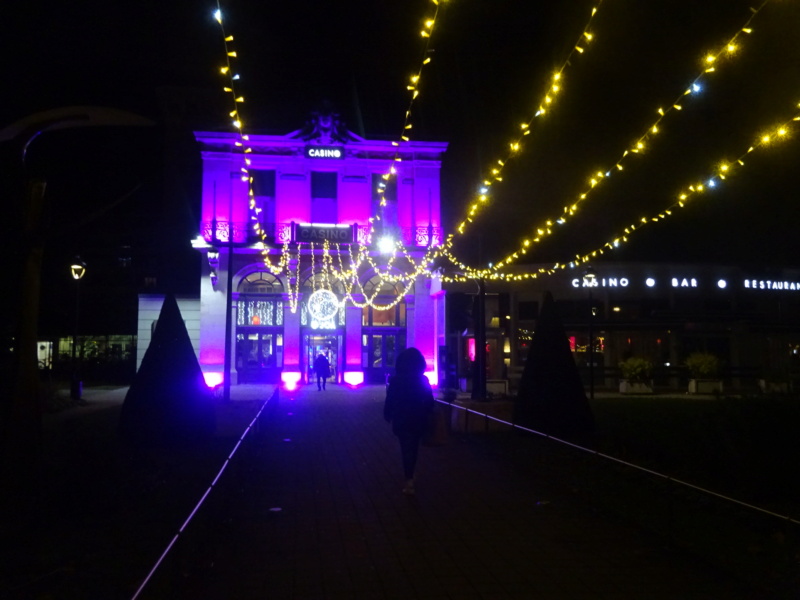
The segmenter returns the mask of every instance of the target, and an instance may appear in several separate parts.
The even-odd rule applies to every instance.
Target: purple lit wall
[[[355,225],[359,243],[367,243],[375,199],[372,182],[394,165],[398,171],[396,203],[388,213],[397,217],[396,225],[408,250],[420,257],[424,248],[442,242],[439,166],[447,145],[439,142],[407,142],[396,148],[390,141],[365,140],[347,131],[345,144],[312,139],[298,131],[283,136],[249,135],[249,172],[263,171],[254,181],[267,182],[261,190],[271,190],[260,196],[271,214],[260,222],[267,236],[266,242],[278,247],[291,240],[291,224],[329,223],[332,217],[341,225]],[[201,319],[198,354],[204,370],[214,381],[222,375],[224,361],[227,264],[225,243],[232,239],[238,246],[234,249],[232,283],[234,324],[240,283],[248,274],[265,270],[253,237],[248,182],[242,179],[242,154],[236,134],[215,132],[196,132],[203,158],[203,187],[199,234],[205,244],[218,245],[221,255],[212,275],[205,267],[201,287]],[[431,297],[428,278],[421,277],[408,303],[410,314],[406,329],[407,341],[423,351],[432,379],[437,375],[436,353],[441,341],[444,300]],[[300,311],[291,314],[289,299],[285,296],[282,329],[282,378],[287,385],[296,385],[305,379],[303,336],[309,332],[300,322]],[[342,345],[338,350],[341,378],[353,386],[363,382],[361,309],[348,304],[342,329],[337,332]],[[330,180],[312,175],[316,172],[335,173],[335,200],[327,200],[330,196],[315,196]],[[233,326],[228,344],[236,350],[237,330]],[[231,382],[236,383],[237,358],[233,356]]]

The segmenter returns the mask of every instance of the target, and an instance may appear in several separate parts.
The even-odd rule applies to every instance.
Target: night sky
[[[217,67],[224,62],[224,46],[212,3],[90,0],[72,3],[28,2],[6,17],[0,121],[2,127],[40,111],[78,105],[114,107],[148,117],[157,124],[150,128],[76,129],[45,134],[30,146],[27,172],[47,178],[51,221],[46,249],[46,294],[57,294],[67,260],[77,252],[98,266],[90,273],[97,285],[140,287],[139,277],[149,268],[176,282],[179,291],[192,292],[198,263],[187,244],[196,231],[199,196],[199,159],[185,134],[173,147],[187,149],[178,165],[165,170],[165,148],[175,141],[164,106],[176,102],[188,108],[178,127],[225,129],[229,120]],[[490,206],[457,245],[457,253],[475,265],[497,260],[515,249],[544,219],[555,218],[587,188],[590,174],[609,169],[657,117],[656,108],[671,105],[703,69],[702,58],[727,42],[762,1],[604,0],[592,24],[593,39],[565,70],[560,95],[547,115],[534,121],[523,152],[506,166],[503,182],[495,186]],[[331,101],[351,130],[366,137],[397,139],[409,100],[406,83],[421,63],[423,43],[418,33],[434,5],[423,0],[268,3],[239,0],[222,4],[227,34],[234,34],[244,123],[250,132],[284,134],[301,127],[323,100]],[[552,78],[583,32],[595,2],[518,0],[483,2],[456,0],[442,4],[431,44],[432,63],[423,72],[420,96],[414,104],[412,139],[449,141],[442,175],[444,224],[448,232],[461,220],[482,179],[538,105]],[[702,79],[702,91],[683,100],[683,110],[668,117],[649,151],[626,160],[625,167],[594,192],[575,219],[531,253],[531,261],[564,261],[601,245],[641,216],[659,213],[687,184],[706,179],[721,160],[737,158],[765,129],[791,119],[798,112],[800,60],[800,5],[788,0],[771,0],[756,17],[733,58],[717,62],[717,71]],[[762,266],[798,264],[797,164],[800,157],[800,124],[786,141],[748,157],[744,168],[664,222],[646,227],[606,260],[733,263]],[[18,166],[18,155],[4,144],[5,180]],[[127,251],[142,270],[120,271],[120,256]]]

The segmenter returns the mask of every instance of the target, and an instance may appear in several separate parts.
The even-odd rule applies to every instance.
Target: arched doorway
[[[283,366],[284,334],[283,303],[283,284],[280,279],[268,272],[258,271],[244,277],[238,287],[236,335],[236,366],[239,383],[278,383]]]
[[[343,348],[343,339],[345,331],[345,317],[342,304],[344,296],[344,291],[340,283],[333,280],[327,272],[320,271],[309,274],[301,284],[302,299],[300,303],[300,319],[302,346],[301,355],[301,368],[306,384],[315,381],[315,376],[312,371],[315,358],[320,354],[324,354],[328,359],[331,371],[330,382],[339,383],[344,363]]]
[[[389,375],[394,373],[395,360],[398,353],[406,348],[407,307],[404,295],[410,292],[402,283],[387,281],[376,275],[367,281],[363,286],[364,296],[371,301],[362,308],[362,365],[366,383],[384,383]]]

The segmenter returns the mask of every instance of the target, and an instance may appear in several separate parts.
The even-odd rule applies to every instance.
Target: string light
[[[656,110],[658,117],[654,122],[647,126],[643,133],[617,159],[613,167],[597,172],[588,178],[589,187],[581,192],[573,203],[563,207],[561,215],[557,218],[549,218],[546,225],[534,226],[536,233],[532,240],[536,245],[552,234],[554,230],[549,226],[554,220],[560,225],[565,224],[577,214],[581,204],[588,199],[592,191],[595,191],[606,178],[615,172],[621,172],[628,157],[645,152],[663,126],[663,121],[674,111],[681,111],[683,107],[679,103],[683,97],[702,91],[702,79],[709,70],[705,67],[687,86],[667,109],[660,107]],[[739,40],[743,33],[752,33],[751,22],[771,0],[765,0],[758,8],[751,8],[749,17],[744,26],[738,29],[733,35],[718,51],[706,54],[703,61],[705,65],[713,64],[727,56],[731,56],[739,46]],[[495,265],[495,271],[515,261],[520,253],[525,254],[531,244],[531,239],[524,239],[519,249],[505,257]]]
[[[504,272],[490,269],[476,270],[458,262],[454,257],[448,256],[453,264],[462,272],[465,279],[483,278],[512,281],[519,281],[523,279],[535,278],[541,275],[551,275],[567,268],[572,268],[590,262],[606,252],[619,248],[621,244],[629,241],[629,236],[643,227],[666,219],[674,214],[676,209],[683,208],[695,197],[717,187],[733,169],[733,162],[740,166],[744,166],[743,158],[754,151],[770,147],[777,139],[785,139],[790,135],[792,124],[800,121],[800,112],[797,112],[792,118],[781,125],[771,129],[769,133],[761,134],[752,145],[733,161],[722,160],[716,165],[714,173],[693,183],[686,184],[678,194],[676,200],[656,214],[642,217],[624,228],[622,233],[617,234],[601,246],[583,254],[578,254],[570,262],[556,263],[551,267],[541,267],[534,273],[521,274]],[[458,282],[463,279],[451,279]]]
[[[523,139],[531,133],[531,126],[536,119],[546,114],[562,89],[563,83],[563,75],[571,64],[571,60],[576,52],[583,54],[585,49],[581,44],[588,45],[594,38],[594,34],[589,31],[598,10],[603,0],[599,0],[596,6],[592,9],[590,18],[584,27],[580,36],[559,68],[554,73],[547,89],[539,102],[535,104],[536,108],[534,114],[527,121],[520,124],[520,130],[515,137],[507,145],[508,150],[504,158],[496,160],[488,170],[490,176],[482,182],[477,202],[471,202],[467,216],[456,228],[456,232],[460,235],[466,234],[467,224],[473,222],[480,209],[490,205],[490,189],[493,184],[502,182],[502,171],[508,161],[521,153],[524,148]]]

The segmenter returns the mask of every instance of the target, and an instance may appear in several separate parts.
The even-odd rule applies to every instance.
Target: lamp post
[[[471,399],[476,400],[487,400],[486,387],[486,331],[485,300],[486,290],[484,277],[477,280],[478,290],[474,303],[473,317],[475,342],[475,358]]]
[[[80,308],[80,281],[85,274],[86,270],[86,264],[77,256],[72,262],[70,266],[71,274],[76,283],[75,320],[72,348],[72,374],[70,392],[70,397],[77,401],[81,400],[82,392],[82,385],[80,378],[78,364],[80,356],[76,356],[77,344],[79,328]]]
[[[594,311],[592,289],[596,284],[596,270],[588,265],[583,274],[583,285],[588,288],[589,309],[588,322],[588,336],[589,358],[589,394],[590,400],[594,400],[594,346],[593,323]]]

